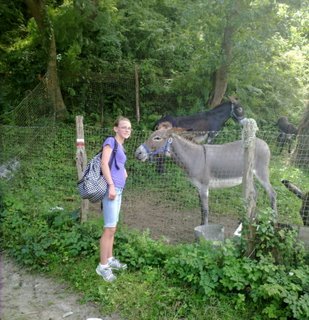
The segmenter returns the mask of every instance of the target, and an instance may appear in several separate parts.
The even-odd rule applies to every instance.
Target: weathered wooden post
[[[135,88],[136,112],[136,119],[138,124],[140,121],[140,104],[139,87],[139,78],[138,69],[138,65],[135,65]]]
[[[83,122],[83,116],[76,116],[76,136],[77,134],[76,141],[76,164],[78,176],[79,181],[80,180],[87,164],[87,157],[85,147],[84,133]],[[87,221],[87,216],[89,209],[89,200],[85,199],[86,200],[82,199],[81,208],[81,213],[80,218],[81,222]]]
[[[242,136],[244,152],[244,162],[243,185],[243,194],[245,201],[245,208],[249,222],[248,235],[248,239],[247,256],[250,256],[252,254],[254,247],[255,231],[252,225],[256,215],[256,202],[253,172],[255,152],[256,132],[258,129],[257,125],[254,119],[246,119],[243,125]]]
[[[244,163],[243,186],[243,193],[245,201],[246,211],[251,223],[255,218],[255,212],[256,204],[253,173],[255,150],[256,132],[258,129],[257,125],[254,119],[246,119],[243,125],[242,137],[244,150]]]

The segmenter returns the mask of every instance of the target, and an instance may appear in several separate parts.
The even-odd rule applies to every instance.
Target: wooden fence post
[[[244,151],[244,163],[243,186],[243,193],[245,201],[246,211],[251,223],[255,217],[255,212],[256,204],[254,184],[253,170],[255,151],[256,132],[258,129],[257,125],[254,119],[246,119],[243,125],[242,136]]]
[[[136,107],[136,119],[138,124],[140,121],[140,104],[139,87],[139,81],[138,66],[139,65],[135,64],[135,89]]]
[[[243,185],[243,193],[245,201],[245,207],[249,223],[247,232],[248,242],[246,255],[251,256],[254,251],[255,234],[255,230],[252,226],[256,213],[256,202],[254,182],[253,171],[255,152],[255,146],[256,136],[255,134],[258,129],[257,125],[254,119],[246,119],[243,125],[242,136],[244,152],[244,162]]]
[[[76,164],[78,176],[78,180],[82,179],[82,175],[87,164],[87,157],[85,147],[84,133],[83,122],[83,116],[76,116]],[[87,217],[89,209],[89,200],[85,199],[86,200],[82,199],[81,208],[81,213],[80,218],[81,222],[87,221]]]

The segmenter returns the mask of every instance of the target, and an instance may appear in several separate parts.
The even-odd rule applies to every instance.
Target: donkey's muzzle
[[[142,161],[146,161],[149,157],[148,153],[144,146],[142,145],[141,145],[136,149],[135,154],[136,159]]]

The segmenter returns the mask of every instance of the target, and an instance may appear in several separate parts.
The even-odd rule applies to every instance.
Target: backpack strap
[[[118,143],[114,136],[108,136],[106,139],[110,137],[112,137],[114,140],[115,141],[113,151],[112,149],[112,153],[109,161],[109,167],[111,168],[113,161],[115,161],[115,166],[118,171],[120,169],[117,163],[116,156],[116,155],[118,148]],[[97,154],[97,155],[101,153],[101,158],[102,156],[102,150],[100,150]]]
[[[113,137],[115,142],[111,157],[109,161],[109,163],[110,169],[114,160],[115,162],[115,166],[118,171],[120,169],[117,163],[116,155],[118,148],[118,144],[117,140]]]

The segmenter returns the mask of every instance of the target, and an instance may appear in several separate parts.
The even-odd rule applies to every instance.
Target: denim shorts
[[[108,190],[106,193],[102,201],[103,203],[103,209],[104,227],[110,228],[115,227],[116,227],[119,220],[119,216],[122,198],[122,194],[123,188],[119,188],[115,187],[116,195],[116,199],[112,200],[108,198]]]

